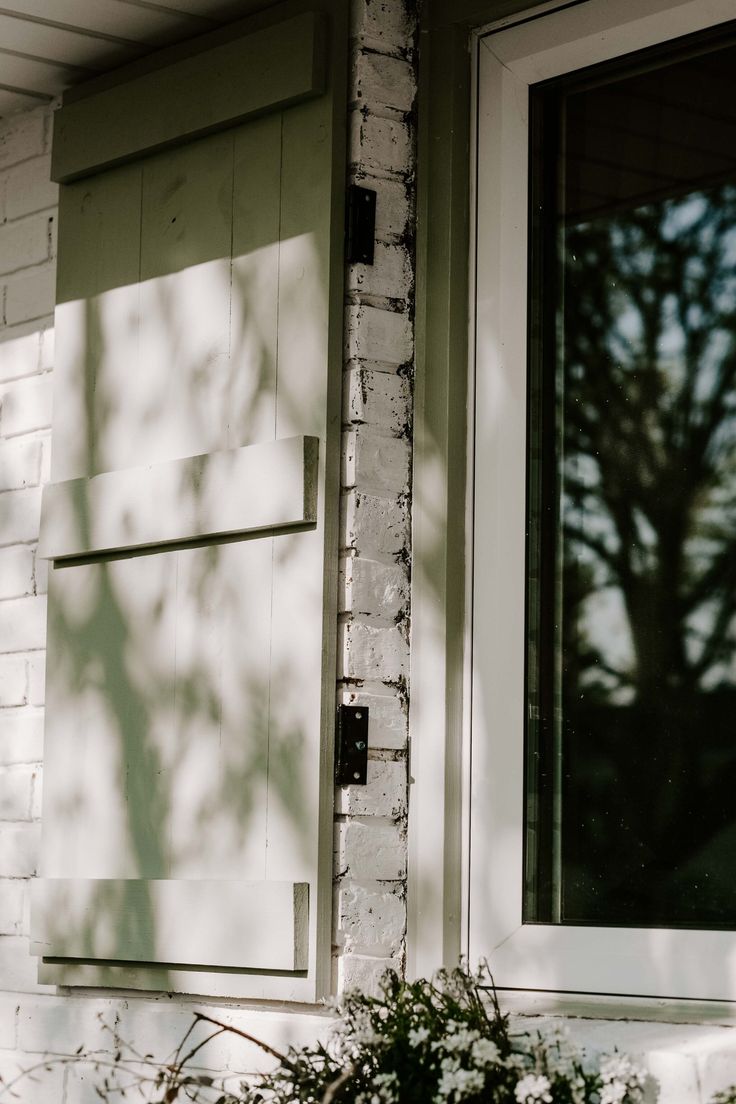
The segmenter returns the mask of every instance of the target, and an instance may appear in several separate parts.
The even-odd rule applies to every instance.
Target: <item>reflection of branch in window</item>
[[[633,676],[641,694],[648,687],[676,686],[693,691],[719,667],[718,685],[735,684],[728,662],[734,647],[730,627],[736,612],[736,531],[731,486],[736,469],[736,238],[736,186],[723,185],[708,192],[699,192],[566,228],[564,441],[565,453],[565,543],[576,559],[583,547],[600,568],[598,586],[619,586],[637,662]],[[621,674],[598,640],[581,642],[585,621],[575,613],[580,678],[589,667]],[[565,599],[567,618],[587,600],[579,595]]]

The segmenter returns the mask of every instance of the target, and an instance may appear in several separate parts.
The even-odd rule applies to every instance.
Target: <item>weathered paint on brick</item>
[[[405,59],[372,50],[358,51],[352,73],[352,83],[351,98],[357,106],[368,105],[374,112],[387,108],[406,113],[412,108],[416,92],[416,79],[413,65]]]
[[[369,713],[368,736],[369,748],[393,750],[401,750],[406,747],[408,734],[408,720],[406,703],[399,691],[391,691],[379,683],[374,690],[364,687],[343,687],[338,694],[339,703],[367,706]]]
[[[340,884],[337,903],[338,919],[337,935],[345,953],[380,957],[396,955],[401,949],[406,927],[406,913],[404,901],[396,892],[380,883],[363,884],[347,882]]]
[[[406,838],[401,826],[393,821],[367,817],[351,819],[337,825],[337,873],[341,876],[349,876],[358,880],[403,880],[406,873]]]
[[[363,302],[394,311],[406,311],[409,299],[413,292],[413,282],[410,256],[405,246],[398,244],[389,244],[378,241],[375,244],[373,265],[359,264],[351,265],[348,277],[348,290]]]
[[[412,137],[408,124],[400,118],[387,118],[374,115],[362,108],[352,111],[350,122],[350,139],[351,163],[360,165],[362,169],[380,176],[407,176],[412,168]]]
[[[379,49],[398,48],[405,52],[410,48],[416,28],[415,5],[403,0],[351,0],[351,31],[362,43],[369,42]]]
[[[356,425],[363,424],[369,426],[377,434],[401,436],[408,436],[410,432],[412,408],[410,382],[406,378],[388,373],[361,368],[351,368],[346,374],[343,382],[344,392],[343,419],[346,424]]]
[[[358,621],[351,621],[341,627],[340,642],[338,657],[340,677],[351,680],[381,680],[395,684],[406,678],[408,673],[408,642],[397,627],[378,627]]]
[[[342,485],[347,488],[360,487],[371,493],[393,495],[407,491],[410,471],[411,451],[408,441],[379,435],[367,428],[359,428],[344,434]]]
[[[336,961],[336,984],[340,990],[353,989],[359,989],[374,996],[379,994],[381,979],[388,969],[393,969],[401,974],[403,961],[401,955],[390,959],[348,954],[342,954]]]
[[[336,811],[347,816],[364,816],[368,815],[383,816],[399,819],[406,814],[407,773],[405,760],[368,760],[367,785],[338,787],[337,792]]]
[[[368,305],[351,305],[346,311],[346,360],[367,360],[383,364],[393,370],[410,362],[413,355],[413,328],[409,313],[384,310]]]
[[[344,498],[342,513],[342,547],[359,550],[366,555],[399,556],[408,548],[409,541],[410,521],[406,506],[402,499],[363,493],[354,488]]]
[[[389,564],[361,557],[352,556],[343,561],[341,572],[340,607],[342,612],[349,612],[358,618],[365,617],[378,618],[394,622],[406,607],[409,595],[409,580],[407,570],[403,565]]]

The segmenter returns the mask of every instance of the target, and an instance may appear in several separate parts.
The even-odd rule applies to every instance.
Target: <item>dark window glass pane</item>
[[[530,431],[532,443],[530,497],[526,915],[527,921],[736,928],[736,211],[736,45],[698,46],[668,62],[637,59],[637,69],[595,72],[537,92],[533,106],[533,159]]]

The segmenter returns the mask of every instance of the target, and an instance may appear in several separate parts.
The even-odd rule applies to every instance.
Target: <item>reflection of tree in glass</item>
[[[736,773],[731,720],[736,714],[736,277],[736,185],[725,185],[565,228],[563,449],[563,689],[567,747],[594,788],[604,776],[615,776],[616,794],[609,815],[624,825],[629,847],[635,847],[643,885],[627,887],[630,896],[666,895],[666,888],[648,889],[657,870],[673,889],[688,863],[727,828]],[[610,859],[607,827],[591,818],[589,841]],[[736,892],[727,906],[716,889],[717,912],[728,906],[736,918]]]

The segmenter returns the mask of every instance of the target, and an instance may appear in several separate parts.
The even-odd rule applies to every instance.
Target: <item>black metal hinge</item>
[[[376,191],[352,184],[348,186],[346,218],[347,222],[346,235],[346,259],[348,263],[361,263],[370,265],[374,263],[375,220],[376,206]]]
[[[363,785],[367,784],[368,716],[368,707],[341,704],[337,709],[336,785]]]

